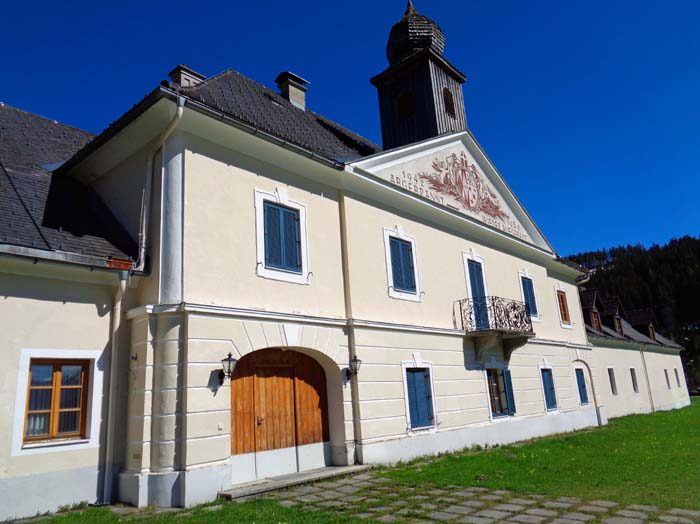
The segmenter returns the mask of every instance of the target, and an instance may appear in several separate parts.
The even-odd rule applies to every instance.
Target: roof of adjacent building
[[[300,109],[276,92],[232,69],[229,69],[192,87],[181,88],[174,84],[170,86],[179,89],[181,93],[211,108],[293,144],[335,161],[345,162],[374,154],[381,151],[381,146],[308,109]]]
[[[620,297],[615,296],[606,297],[597,289],[579,289],[582,307],[585,310],[593,308],[596,301],[603,304],[604,316],[611,315],[620,315],[621,334],[605,325],[601,325],[599,331],[591,325],[591,320],[588,315],[584,315],[585,326],[588,335],[596,337],[653,345],[663,346],[678,349],[683,349],[681,345],[657,332],[655,334],[656,340],[651,339],[648,335],[637,330],[634,326],[646,326],[651,322],[643,322],[647,319],[654,319],[653,311],[649,308],[644,308],[627,311],[622,308]]]
[[[66,252],[105,259],[127,259],[135,254],[135,245],[95,192],[66,176],[52,175],[53,170],[92,140],[93,134],[0,103],[0,243],[45,251]]]

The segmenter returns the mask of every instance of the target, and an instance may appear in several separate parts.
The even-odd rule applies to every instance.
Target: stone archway
[[[330,463],[330,439],[326,374],[322,366],[312,357],[290,349],[270,348],[249,353],[240,360],[231,381],[231,452],[234,469],[233,474],[241,482],[275,476],[322,467]]]

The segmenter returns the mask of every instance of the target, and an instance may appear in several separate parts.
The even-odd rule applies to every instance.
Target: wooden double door
[[[262,478],[289,473],[303,469],[307,463],[316,467],[323,465],[323,443],[329,440],[327,395],[325,372],[319,363],[307,355],[292,350],[266,349],[246,355],[237,364],[231,383],[231,401],[232,455],[254,454],[256,478]]]

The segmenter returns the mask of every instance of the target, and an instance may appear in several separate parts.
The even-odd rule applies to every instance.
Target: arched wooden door
[[[241,461],[241,467],[255,467],[254,475],[250,471],[244,478],[264,478],[324,466],[324,443],[329,442],[328,409],[325,373],[321,365],[311,357],[292,350],[266,349],[248,354],[239,361],[231,381],[231,454],[248,458]]]

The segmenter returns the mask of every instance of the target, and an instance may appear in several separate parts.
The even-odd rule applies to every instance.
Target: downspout
[[[651,388],[649,376],[647,366],[645,355],[645,351],[646,345],[641,345],[640,352],[642,360],[644,371],[645,376],[645,380],[649,397],[650,405],[652,412],[656,411],[654,403],[652,390]]]
[[[355,329],[352,306],[349,263],[345,195],[343,190],[339,188],[338,193],[341,242],[341,251],[342,269],[344,284],[344,300],[347,323],[348,337],[349,361],[356,357]],[[354,463],[359,464],[363,463],[361,418],[358,379],[358,375],[350,372],[351,400],[354,449]]]
[[[118,380],[119,332],[121,325],[122,302],[129,278],[129,271],[119,271],[119,285],[114,298],[111,321],[109,374],[107,420],[105,452],[105,467],[103,491],[100,504],[110,504],[112,500],[114,437],[115,430],[114,425],[116,403],[116,391]]]
[[[150,222],[151,204],[151,197],[154,175],[153,173],[156,155],[182,118],[186,99],[182,96],[178,96],[176,113],[166,128],[161,134],[156,141],[147,157],[146,180],[146,185],[143,196],[140,226],[139,233],[139,253],[137,261],[133,271],[140,272],[144,271],[147,247],[148,227]]]

